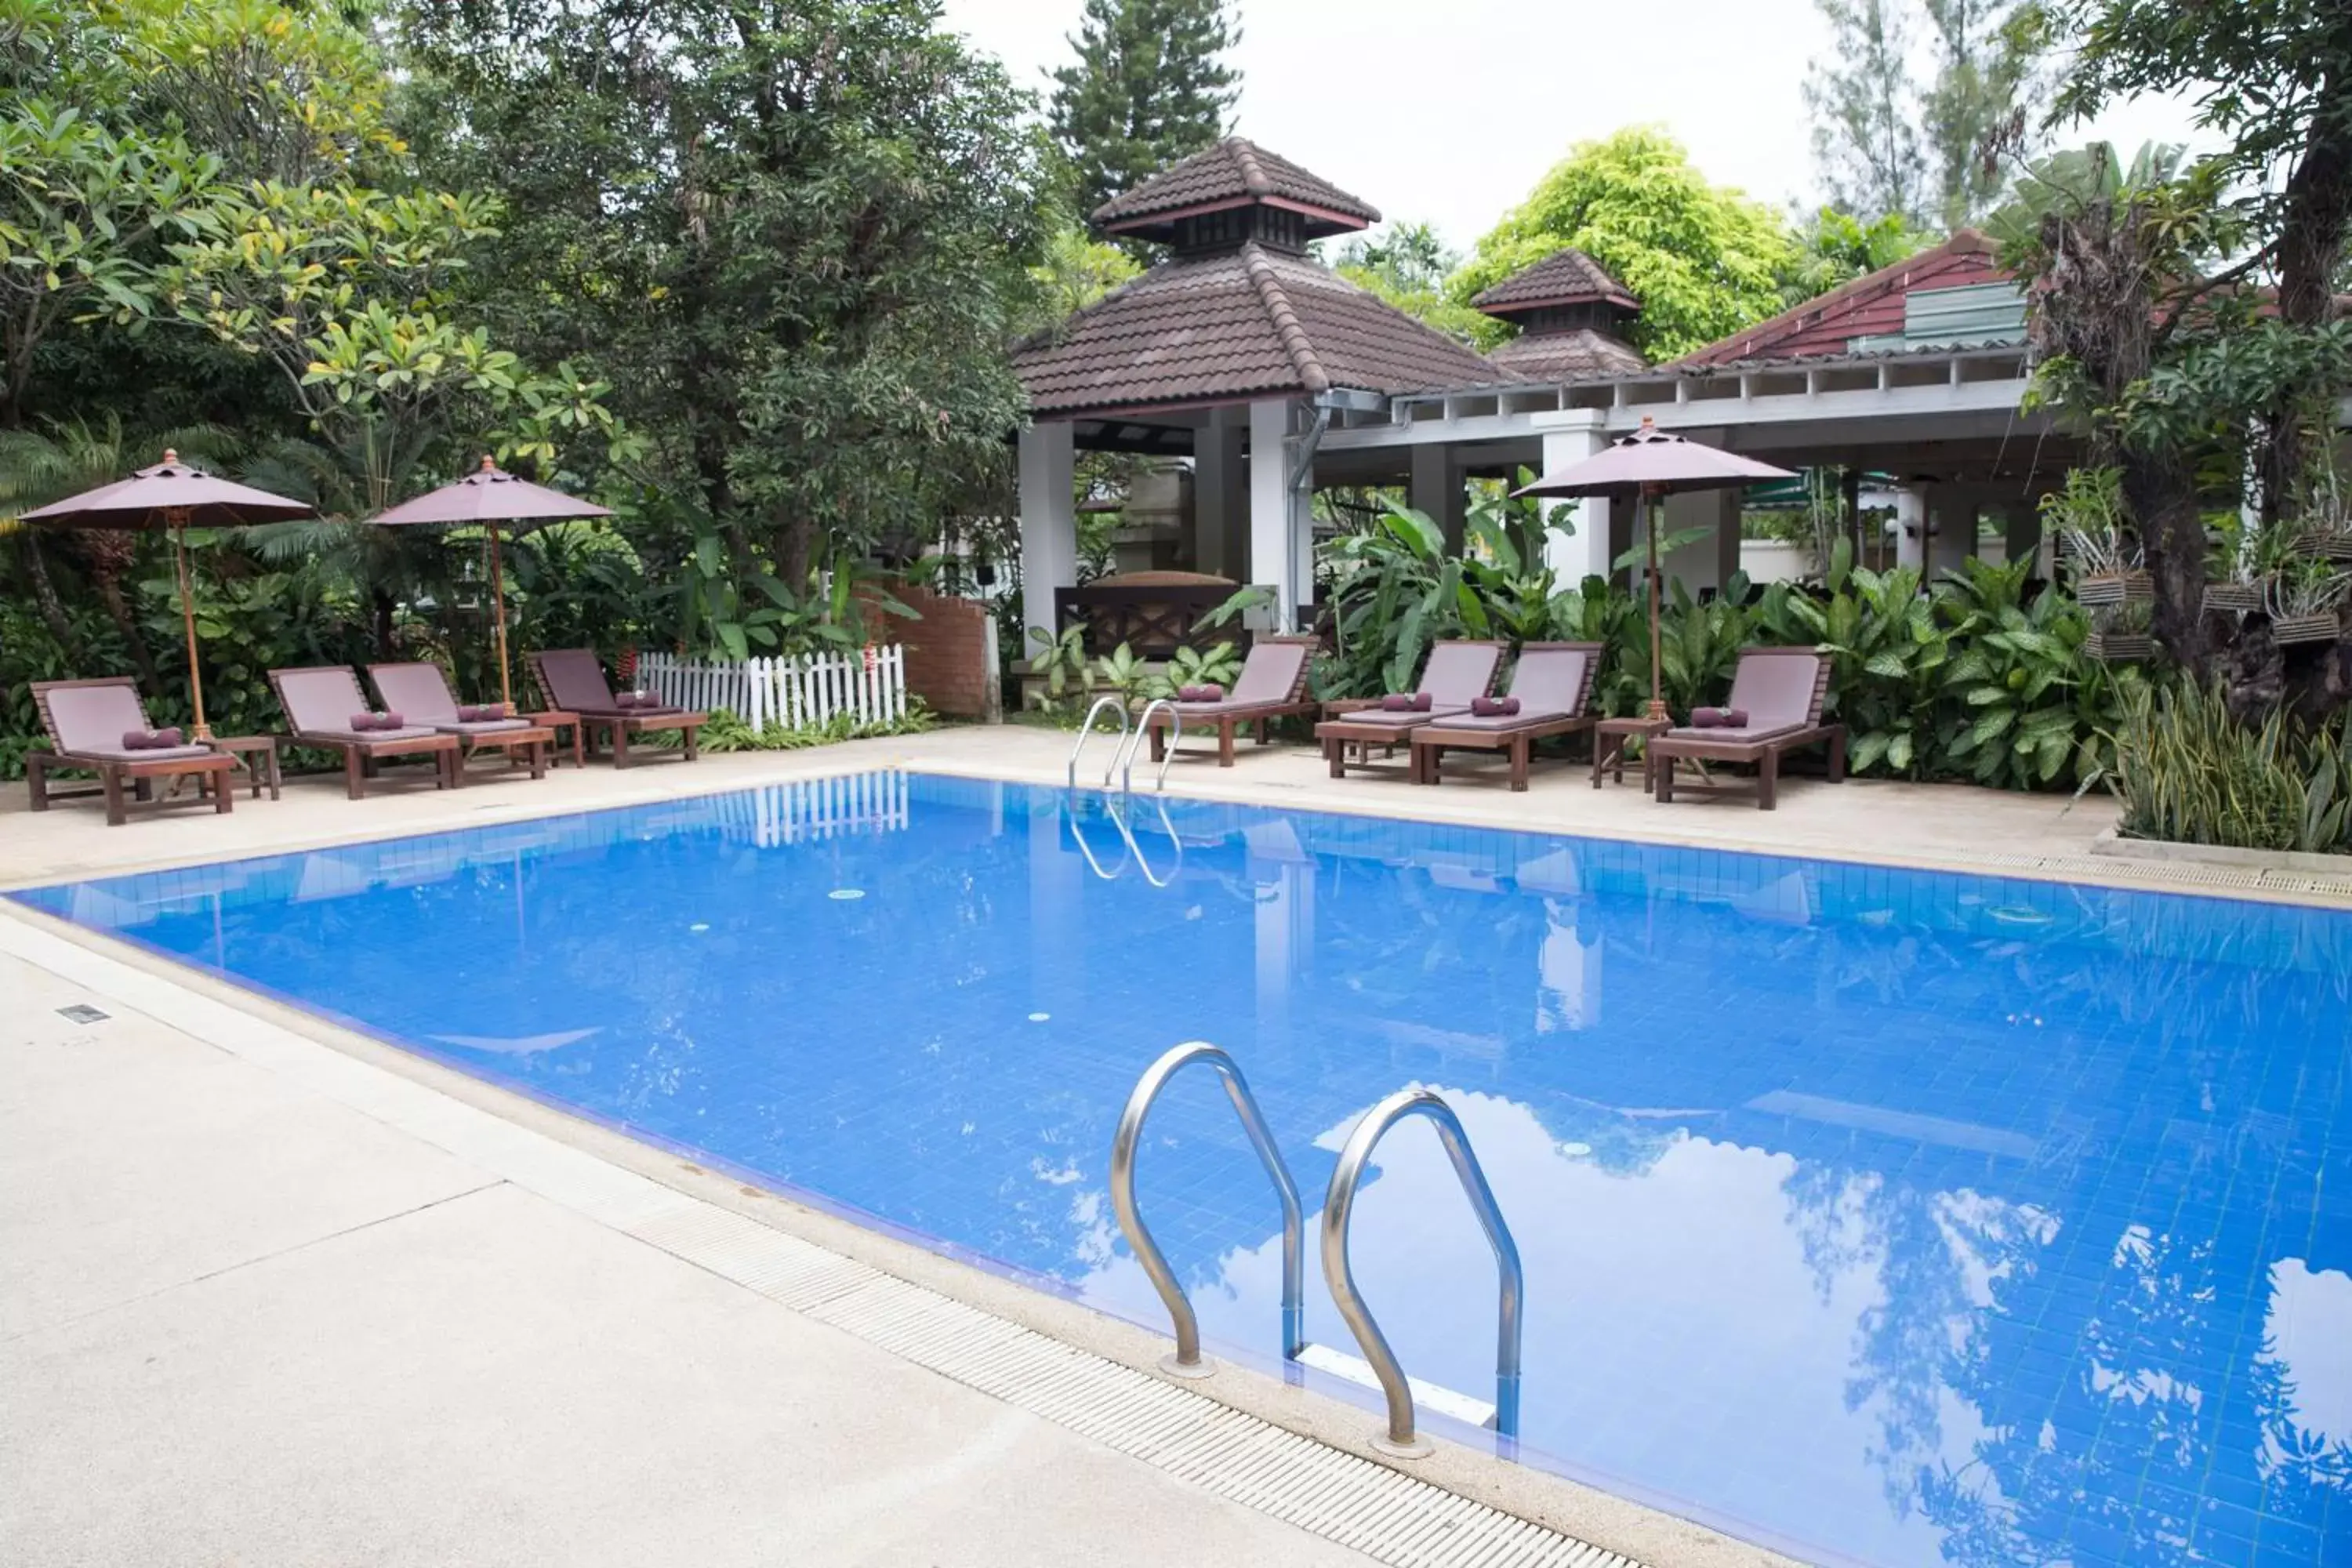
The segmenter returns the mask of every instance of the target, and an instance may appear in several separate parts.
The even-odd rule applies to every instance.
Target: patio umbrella
[[[573,521],[613,515],[609,510],[519,478],[499,468],[486,454],[478,471],[384,510],[371,521],[380,525],[483,525],[488,532],[495,645],[499,667],[501,699],[507,713],[513,714],[499,547],[500,522]]]
[[[1795,478],[1790,471],[1657,430],[1652,418],[1645,416],[1637,433],[1615,439],[1609,447],[1563,469],[1545,475],[1514,494],[1645,499],[1650,506],[1644,531],[1648,547],[1648,603],[1651,638],[1652,691],[1646,716],[1654,721],[1668,717],[1661,688],[1660,577],[1657,548],[1659,503],[1664,496],[1679,491],[1744,487],[1759,481]]]
[[[170,530],[173,534],[194,711],[194,739],[210,740],[201,684],[191,578],[184,534],[189,527],[229,527],[314,517],[310,504],[222,479],[180,461],[175,451],[167,449],[161,464],[136,471],[131,477],[20,514],[25,521],[63,527],[116,531]]]

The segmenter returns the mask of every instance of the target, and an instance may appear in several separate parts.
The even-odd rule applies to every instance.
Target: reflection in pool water
[[[868,774],[577,818],[45,889],[30,900],[333,1013],[463,1067],[1048,1279],[1110,1310],[1159,1325],[1159,1304],[1112,1222],[1104,1173],[1118,1109],[1141,1067],[1182,1037],[1224,1044],[1245,1069],[1313,1208],[1353,1119],[1398,1087],[1433,1087],[1460,1112],[1517,1234],[1527,1266],[1526,1456],[1812,1557],[1896,1564],[2352,1563],[2352,915],[1185,803],[1135,812],[1133,851],[1100,801],[1008,785]],[[1155,1112],[1140,1163],[1141,1199],[1216,1348],[1269,1357],[1278,1331],[1280,1258],[1275,1201],[1209,1073],[1180,1076]],[[1355,1223],[1360,1282],[1411,1373],[1485,1398],[1491,1391],[1493,1265],[1433,1136],[1409,1127],[1383,1143]],[[1309,1280],[1309,1339],[1351,1349],[1319,1282]]]

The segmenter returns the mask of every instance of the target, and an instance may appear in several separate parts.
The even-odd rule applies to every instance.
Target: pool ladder
[[[1132,773],[1137,753],[1150,731],[1151,719],[1157,710],[1167,709],[1171,729],[1171,742],[1161,757],[1153,789],[1164,792],[1166,775],[1174,756],[1177,731],[1175,705],[1167,698],[1153,699],[1131,722],[1125,698],[1108,694],[1096,700],[1087,711],[1066,763],[1066,782],[1071,791],[1076,790],[1078,764],[1087,743],[1095,732],[1096,719],[1108,707],[1118,721],[1118,739],[1101,783],[1107,792],[1114,776],[1120,777],[1122,795],[1132,795]]]
[[[1320,1254],[1327,1287],[1380,1384],[1387,1407],[1386,1427],[1372,1439],[1377,1449],[1402,1458],[1423,1458],[1434,1450],[1417,1434],[1415,1400],[1411,1384],[1357,1287],[1349,1258],[1352,1211],[1365,1169],[1379,1142],[1397,1122],[1417,1115],[1432,1121],[1494,1252],[1498,1272],[1496,1392],[1493,1426],[1501,1436],[1515,1439],[1518,1432],[1523,1273],[1517,1249],[1460,1121],[1441,1098],[1426,1089],[1404,1089],[1386,1097],[1364,1114],[1350,1131],[1332,1174],[1321,1218]],[[1129,1099],[1114,1136],[1109,1177],[1113,1206],[1122,1231],[1173,1320],[1177,1350],[1161,1365],[1174,1376],[1204,1377],[1215,1369],[1201,1351],[1197,1318],[1185,1292],[1142,1219],[1135,1194],[1135,1159],[1146,1117],[1166,1084],[1181,1068],[1200,1061],[1216,1073],[1276,1192],[1283,1212],[1282,1345],[1285,1362],[1297,1362],[1306,1352],[1303,1313],[1303,1220],[1296,1184],[1237,1063],[1221,1047],[1197,1040],[1175,1047],[1145,1069]]]

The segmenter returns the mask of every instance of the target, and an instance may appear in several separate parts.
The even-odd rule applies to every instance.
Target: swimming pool
[[[1522,1456],[1811,1558],[1898,1564],[2352,1563],[2352,914],[1179,801],[1132,807],[1139,861],[1096,796],[885,773],[25,892],[26,902],[225,973],[505,1084],[824,1200],[1164,1331],[1160,1303],[1118,1234],[1104,1184],[1113,1126],[1138,1072],[1181,1038],[1224,1045],[1245,1070],[1312,1211],[1355,1117],[1406,1084],[1436,1088],[1460,1113],[1518,1239],[1528,1279]],[[1281,1269],[1275,1200],[1211,1073],[1181,1075],[1153,1113],[1140,1163],[1141,1204],[1220,1353],[1274,1356]],[[1383,1142],[1355,1215],[1357,1278],[1409,1372],[1482,1397],[1492,1394],[1494,1266],[1433,1136],[1410,1124]],[[1307,1337],[1353,1350],[1309,1262]]]

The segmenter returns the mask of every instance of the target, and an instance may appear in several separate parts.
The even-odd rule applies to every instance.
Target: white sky
[[[1389,218],[1433,221],[1453,245],[1465,251],[1574,143],[1638,122],[1662,123],[1682,140],[1708,177],[1779,205],[1814,193],[1810,126],[1800,87],[1826,35],[1811,0],[1650,0],[1645,4],[1603,4],[1601,0],[1238,0],[1244,38],[1234,58],[1244,80],[1236,130],[1374,205]],[[1003,58],[1017,83],[1043,89],[1043,71],[1067,61],[1082,0],[945,0],[946,24]],[[2147,100],[2116,110],[2066,142],[2107,136],[2128,153],[2144,140],[2187,141],[2189,106]]]

